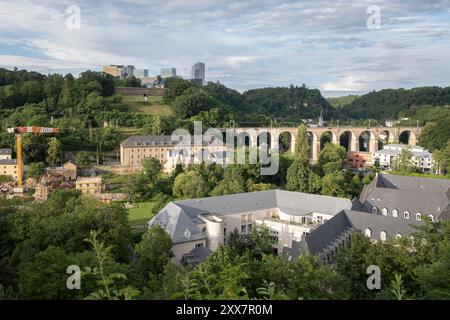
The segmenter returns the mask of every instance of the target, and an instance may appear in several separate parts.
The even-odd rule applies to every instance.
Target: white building
[[[149,227],[158,224],[166,230],[172,239],[174,257],[175,261],[184,264],[190,264],[198,262],[206,254],[216,250],[218,246],[225,243],[230,233],[235,230],[241,234],[248,234],[254,226],[266,226],[277,240],[276,249],[281,253],[290,247],[293,240],[299,241],[313,229],[325,222],[341,211],[352,207],[352,202],[348,199],[279,190],[270,190],[266,191],[253,192],[170,202],[148,223]]]
[[[384,169],[391,169],[392,165],[394,161],[400,154],[405,148],[409,147],[412,154],[412,161],[415,167],[420,169],[425,172],[432,170],[432,154],[426,149],[416,145],[414,146],[410,146],[402,144],[389,144],[384,146],[382,150],[378,150],[372,154],[372,160],[374,165],[376,159],[379,159],[380,167]]]

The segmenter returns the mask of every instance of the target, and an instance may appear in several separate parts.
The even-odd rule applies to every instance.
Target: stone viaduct
[[[321,137],[327,133],[331,138],[331,143],[341,145],[343,144],[342,137],[348,136],[347,151],[362,151],[360,147],[363,147],[364,151],[370,152],[374,152],[378,150],[379,142],[390,143],[399,143],[400,136],[406,136],[408,145],[416,145],[422,128],[420,127],[333,127],[329,128],[325,127],[307,127],[311,152],[311,161],[317,161],[321,148]],[[270,149],[279,149],[280,136],[286,133],[290,135],[290,148],[293,152],[295,145],[295,139],[297,132],[297,128],[289,127],[283,128],[233,128],[225,130],[234,130],[234,136],[238,136],[244,135],[247,140],[250,147],[257,147],[260,145],[259,141],[264,134],[268,142],[270,138]],[[363,137],[365,146],[360,146],[360,137]]]

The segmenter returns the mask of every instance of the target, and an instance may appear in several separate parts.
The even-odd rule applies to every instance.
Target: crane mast
[[[23,173],[22,150],[22,134],[28,133],[35,134],[42,134],[59,133],[59,128],[45,127],[26,127],[22,126],[20,127],[16,127],[8,128],[7,131],[9,133],[15,134],[16,138],[17,156],[17,170],[18,168],[17,178],[18,188],[23,188]]]

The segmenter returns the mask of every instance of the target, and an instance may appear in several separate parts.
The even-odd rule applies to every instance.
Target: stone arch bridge
[[[382,141],[388,143],[399,143],[400,137],[407,134],[408,145],[416,145],[417,141],[422,129],[421,127],[334,127],[330,128],[324,127],[307,127],[311,152],[311,160],[316,161],[321,150],[321,138],[324,134],[328,134],[331,143],[335,144],[342,145],[342,138],[347,135],[347,151],[361,151],[360,146],[361,137],[365,137],[365,151],[373,153],[378,150],[379,142]],[[278,149],[281,135],[288,133],[290,137],[290,150],[294,151],[297,128],[289,127],[282,127],[280,128],[240,128],[222,129],[221,131],[230,130],[234,131],[235,136],[245,135],[250,147],[257,147],[260,145],[259,138],[263,133],[268,141],[270,138],[270,147],[273,149]]]

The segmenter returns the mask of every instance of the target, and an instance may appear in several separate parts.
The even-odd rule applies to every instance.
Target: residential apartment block
[[[162,68],[160,72],[160,76],[163,78],[167,78],[176,77],[176,68]]]
[[[207,145],[195,145],[192,140],[185,143],[181,142],[174,142],[171,135],[163,135],[159,136],[153,135],[149,135],[145,136],[131,136],[120,145],[120,158],[122,166],[126,166],[137,167],[141,166],[142,160],[148,157],[153,157],[159,160],[162,166],[164,172],[169,173],[175,168],[176,162],[176,154],[180,152],[183,148],[192,155],[194,155],[200,151],[206,150],[211,153],[221,152],[226,151],[226,146],[219,143]]]
[[[409,147],[412,154],[412,161],[414,166],[425,172],[431,171],[432,167],[432,154],[426,149],[416,145],[412,146],[408,146],[403,144],[389,144],[384,146],[382,150],[378,150],[372,154],[372,165],[378,158],[381,169],[391,169],[394,161],[400,154],[405,148]]]

